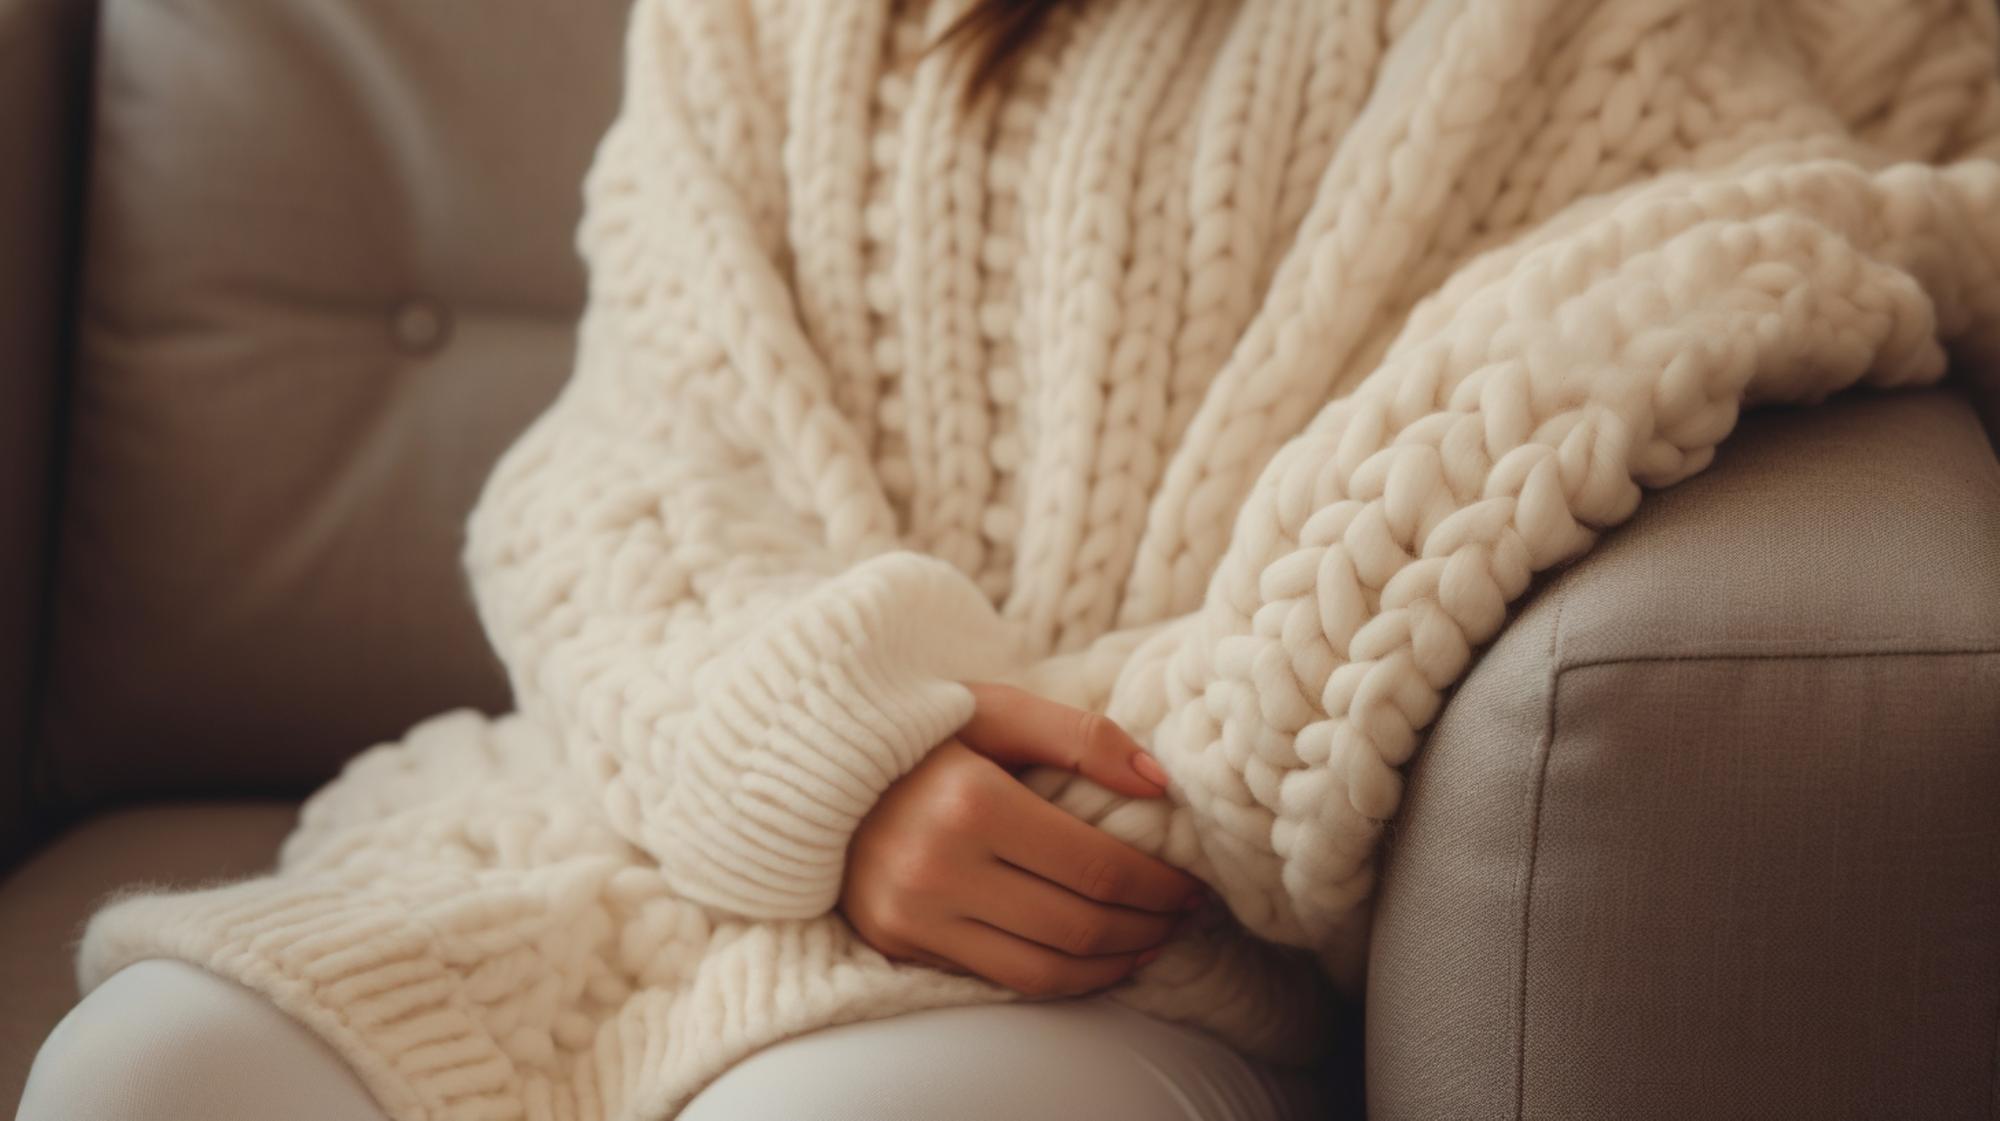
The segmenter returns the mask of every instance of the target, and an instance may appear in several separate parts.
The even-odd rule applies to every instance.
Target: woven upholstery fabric
[[[1709,471],[1657,496],[1575,568],[1551,581],[1466,678],[1412,767],[1408,798],[1391,837],[1371,946],[1367,1083],[1371,1118],[1797,1116],[1846,1119],[1991,1116],[1994,1009],[2000,1002],[2000,820],[1991,812],[2000,776],[2000,464],[1962,393],[1877,394],[1747,416]],[[1924,579],[1902,578],[1921,556]]]

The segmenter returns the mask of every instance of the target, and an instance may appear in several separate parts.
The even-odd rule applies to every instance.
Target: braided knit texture
[[[847,839],[880,794],[972,714],[969,680],[1000,680],[1110,715],[1159,757],[1174,780],[1168,798],[1131,799],[1052,768],[1022,778],[1060,807],[1218,887],[1229,920],[1185,933],[1111,995],[1280,1063],[1321,1055],[1332,1001],[1362,992],[1378,843],[1426,726],[1537,574],[1578,557],[1655,489],[1702,471],[1747,406],[1935,382],[1957,357],[2000,353],[2000,32],[1991,0],[1098,0],[1062,8],[993,99],[961,103],[966,56],[921,50],[966,0],[636,0],[626,46],[624,102],[590,170],[579,244],[592,278],[573,379],[496,467],[470,523],[465,561],[485,628],[515,687],[515,714],[446,713],[362,754],[308,802],[273,874],[182,891],[128,889],[93,915],[77,958],[85,991],[133,959],[180,956],[261,990],[341,1051],[397,1121],[660,1121],[747,1053],[809,1029],[930,1007],[1019,999],[982,980],[883,959],[835,911]]]

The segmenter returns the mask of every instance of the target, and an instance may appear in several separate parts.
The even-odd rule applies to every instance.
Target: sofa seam
[[[1539,837],[1548,763],[1556,739],[1557,702],[1564,666],[1561,656],[1562,620],[1566,597],[1556,596],[1549,643],[1549,671],[1545,681],[1544,729],[1538,745],[1528,811],[1527,855],[1521,876],[1520,947],[1517,969],[1515,1061],[1515,1119],[1519,1121],[1525,1117],[1526,1038],[1528,1026],[1529,964],[1533,885],[1539,850]]]
[[[1827,661],[1883,658],[1968,657],[1988,657],[2000,655],[2000,645],[1987,646],[1945,646],[1922,648],[1828,651],[1714,652],[1685,652],[1615,655],[1588,657],[1558,665],[1555,671],[1557,675],[1573,670],[1615,665],[1707,661]]]

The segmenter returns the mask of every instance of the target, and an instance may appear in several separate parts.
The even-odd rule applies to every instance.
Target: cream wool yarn
[[[1948,344],[1990,355],[2000,314],[2000,30],[1987,0],[1407,0],[1097,0],[1062,12],[999,99],[960,113],[961,57],[915,53],[965,2],[900,5],[878,0],[637,1],[628,39],[626,100],[593,165],[580,241],[593,277],[573,381],[496,468],[471,523],[466,562],[484,622],[518,694],[518,715],[446,714],[360,756],[309,801],[273,875],[176,893],[128,891],[92,917],[77,962],[85,990],[139,957],[180,956],[259,989],[338,1047],[398,1121],[513,1118],[654,1121],[751,1050],[818,1025],[1016,997],[981,980],[885,961],[834,913],[847,836],[881,791],[972,712],[964,679],[1001,679],[1110,714],[1158,754],[1175,780],[1169,799],[1131,800],[1053,770],[1025,777],[1060,806],[1220,887],[1235,922],[1178,939],[1117,996],[1279,1062],[1314,1058],[1334,990],[1361,991],[1375,847],[1423,728],[1534,574],[1578,556],[1654,488],[1701,471],[1745,405],[1937,380]]]

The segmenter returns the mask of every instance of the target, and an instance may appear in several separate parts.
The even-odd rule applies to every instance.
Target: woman
[[[1746,403],[1937,379],[1944,339],[1986,345],[2000,304],[2000,96],[1990,4],[1538,0],[1519,3],[1117,0],[1029,3],[637,0],[628,43],[625,103],[592,168],[582,240],[593,283],[572,383],[496,468],[472,520],[466,559],[482,616],[522,710],[501,720],[450,713],[364,754],[307,804],[275,875],[190,893],[128,895],[94,915],[78,955],[86,997],[43,1049],[23,1112],[32,1121],[211,1091],[200,1115],[304,1114],[298,1087],[341,1117],[1300,1117],[1323,1108],[1309,1071],[1362,980],[1375,845],[1422,727],[1534,573],[1578,555],[1654,486],[1698,472]],[[228,1044],[148,1060],[180,1009]],[[1222,905],[1173,920],[1198,883]]]

